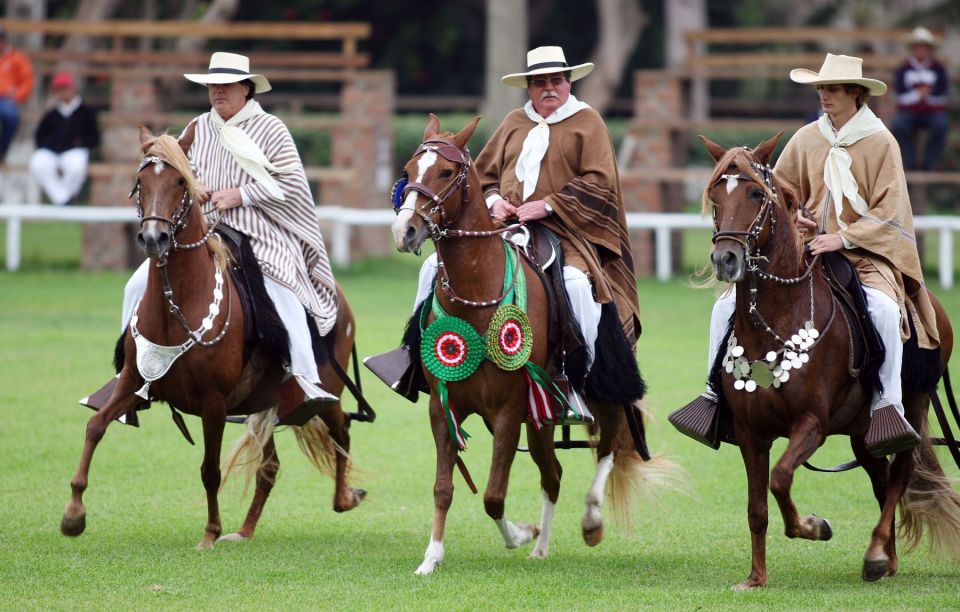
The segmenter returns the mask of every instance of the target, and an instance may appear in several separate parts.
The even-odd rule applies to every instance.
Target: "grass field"
[[[924,548],[902,557],[899,575],[872,585],[860,581],[861,559],[878,513],[865,475],[859,471],[839,475],[797,474],[794,491],[799,511],[829,517],[836,536],[829,542],[787,541],[778,512],[771,512],[768,542],[769,589],[737,594],[727,588],[747,576],[750,561],[744,471],[735,448],[712,451],[676,433],[664,416],[700,391],[711,293],[687,288],[684,282],[639,284],[645,329],[637,354],[650,387],[649,404],[655,420],[650,430],[651,446],[684,466],[690,475],[689,492],[665,491],[658,505],[637,503],[631,534],[612,528],[599,548],[589,549],[581,542],[579,524],[584,494],[594,471],[589,451],[563,452],[564,478],[549,559],[526,560],[529,549],[505,550],[495,524],[485,515],[481,497],[471,495],[460,479],[448,523],[445,564],[431,577],[413,576],[429,537],[435,457],[424,402],[410,405],[364,374],[365,389],[379,416],[375,425],[355,424],[351,434],[359,484],[370,492],[366,503],[341,516],[331,510],[332,483],[315,472],[300,454],[290,431],[277,435],[283,470],[253,541],[197,552],[206,512],[199,472],[201,449],[186,445],[161,404],[142,414],[140,430],[113,424],[96,454],[86,495],[88,531],[74,540],[60,535],[58,526],[82,445],[85,423],[91,413],[75,402],[111,376],[110,360],[125,274],[76,272],[76,238],[68,228],[37,226],[25,238],[25,271],[0,277],[0,609],[291,609],[546,609],[690,609],[694,608],[871,609],[960,607],[960,564],[932,558]],[[357,315],[360,353],[365,355],[395,347],[413,295],[418,259],[407,256],[363,263],[337,274]],[[519,454],[512,475],[506,515],[512,520],[535,521],[541,508],[536,469],[528,457]],[[468,420],[465,427],[474,435],[464,458],[482,488],[489,463],[490,438],[479,421]],[[220,497],[225,531],[238,528],[247,509],[238,480]],[[814,458],[817,464],[831,464],[850,458],[843,439],[830,439]],[[960,322],[960,291],[939,292],[954,320]],[[187,425],[197,438],[200,421],[188,416]],[[232,442],[242,430],[232,425],[225,436]]]

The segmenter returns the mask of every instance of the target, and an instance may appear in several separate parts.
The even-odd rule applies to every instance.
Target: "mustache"
[[[548,91],[546,91],[541,94],[541,100],[543,100],[549,97],[559,98],[559,96],[554,92]]]

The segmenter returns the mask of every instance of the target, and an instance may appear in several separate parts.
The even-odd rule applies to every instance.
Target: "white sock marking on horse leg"
[[[600,511],[600,507],[603,502],[605,486],[608,478],[614,466],[614,458],[612,452],[599,460],[594,480],[586,496],[586,509],[582,521],[582,527],[585,529],[594,529],[602,524],[602,517]]]
[[[414,573],[417,575],[426,575],[431,573],[442,563],[444,556],[444,549],[443,542],[435,540],[432,537],[425,552],[423,561]]]
[[[529,556],[531,558],[544,558],[548,556],[548,549],[553,517],[555,512],[556,505],[550,502],[546,492],[542,490],[542,497],[543,501],[540,525],[540,533],[537,539],[536,544]]]
[[[532,526],[528,525],[517,525],[504,518],[494,520],[501,532],[506,548],[513,549],[532,540],[534,536]]]

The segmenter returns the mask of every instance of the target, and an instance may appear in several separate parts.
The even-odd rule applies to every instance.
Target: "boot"
[[[80,404],[96,411],[98,411],[104,407],[112,395],[118,383],[119,373],[99,389],[93,393],[79,400]],[[134,409],[127,413],[118,416],[115,420],[128,425],[139,427],[139,421],[136,412],[150,408],[150,401],[144,401],[136,405]]]
[[[895,406],[890,403],[873,411],[871,415],[871,422],[864,441],[867,450],[875,457],[881,457],[910,450],[920,445],[921,438]]]
[[[415,403],[418,399],[419,392],[429,393],[429,389],[419,363],[413,364],[408,349],[405,345],[396,349],[380,354],[367,357],[363,360],[364,365],[393,390],[409,401]]]
[[[281,384],[278,390],[277,425],[285,425],[302,426],[315,416],[323,412],[325,406],[339,401],[338,397],[328,393],[321,388],[295,376],[292,376]],[[309,389],[309,395],[303,388]]]
[[[669,422],[682,433],[716,450],[720,445],[720,439],[718,433],[719,416],[718,399],[716,395],[708,389],[694,400],[682,408],[672,413],[668,417]]]
[[[593,425],[595,422],[595,418],[580,394],[570,385],[569,380],[565,374],[562,373],[553,377],[553,382],[560,390],[566,396],[569,406],[564,414],[558,416],[557,424],[562,425]]]

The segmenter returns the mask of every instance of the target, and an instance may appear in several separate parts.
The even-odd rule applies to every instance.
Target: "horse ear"
[[[779,140],[783,134],[783,130],[769,139],[759,144],[753,151],[753,153],[760,163],[768,164],[773,152],[775,149]]]
[[[181,136],[178,141],[182,150],[186,154],[189,150],[195,138],[196,122],[192,121],[187,127]]]
[[[481,119],[480,115],[476,117],[465,127],[456,134],[454,138],[454,141],[459,148],[463,149],[472,136],[478,123]]]
[[[150,130],[141,124],[137,127],[139,127],[139,140],[141,147],[149,140],[154,138],[154,136]]]
[[[703,135],[698,135],[708,151],[714,159],[714,161],[719,161],[727,151],[726,149],[709,139]]]
[[[434,113],[429,113],[429,118],[424,133],[423,140],[426,141],[431,139],[439,132],[440,126],[439,118]]]

